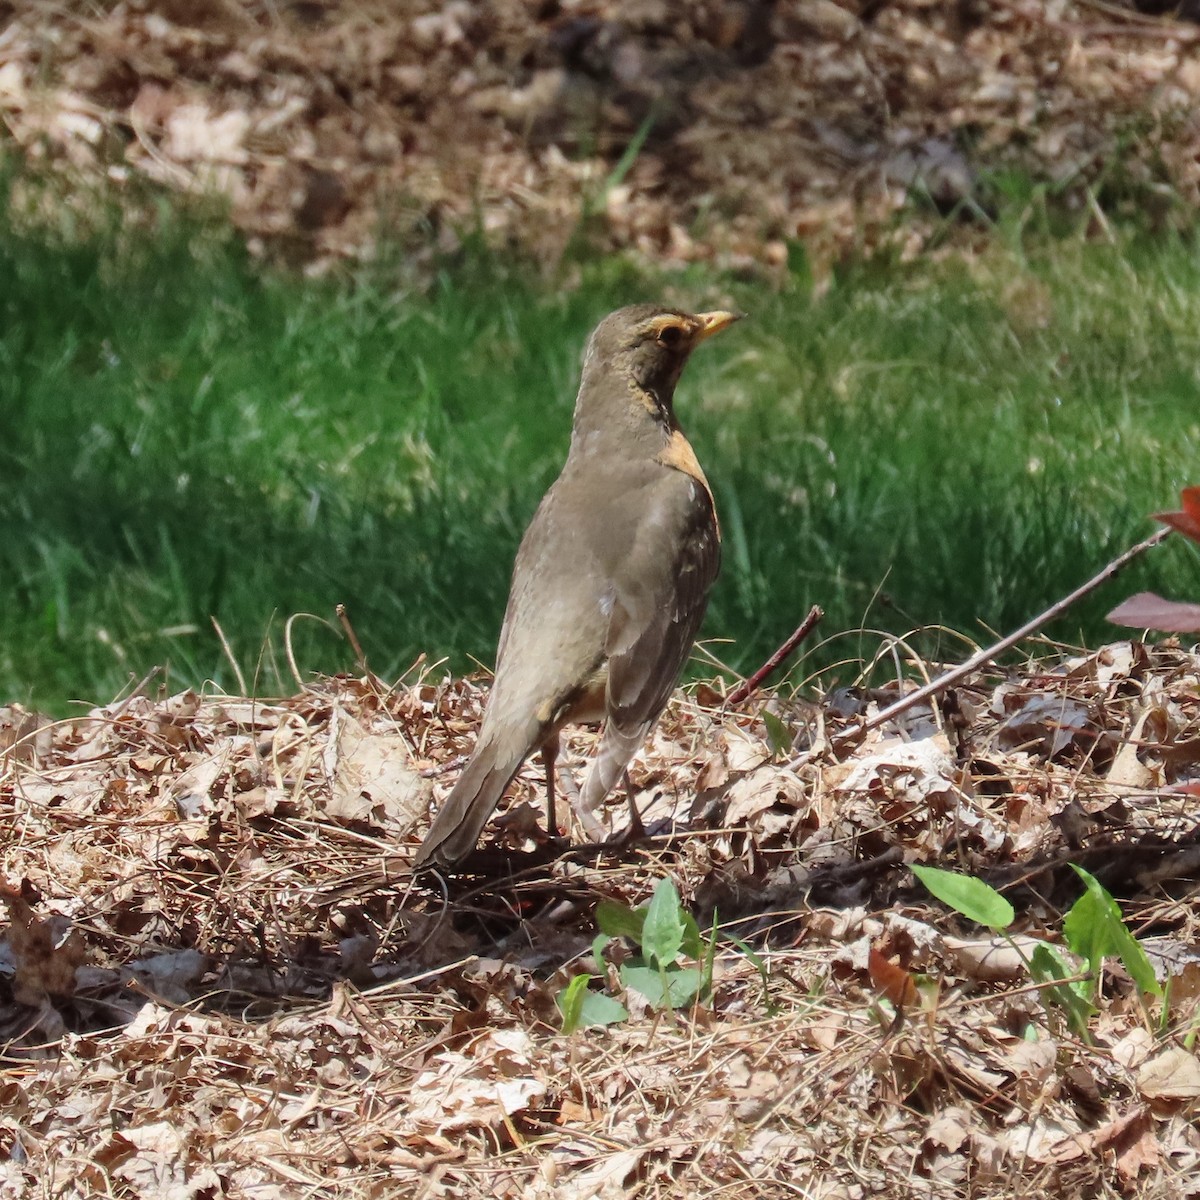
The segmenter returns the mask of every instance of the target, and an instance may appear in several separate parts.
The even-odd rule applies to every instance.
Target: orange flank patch
[[[676,429],[671,432],[669,441],[662,451],[656,456],[656,460],[662,464],[680,471],[697,481],[708,495],[719,537],[721,532],[717,521],[715,501],[709,483],[690,443],[680,430]]]

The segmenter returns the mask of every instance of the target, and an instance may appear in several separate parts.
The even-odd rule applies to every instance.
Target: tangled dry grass
[[[77,202],[79,178],[112,185],[129,205],[146,179],[177,194],[220,194],[251,241],[308,263],[372,256],[381,234],[419,257],[453,250],[466,230],[556,264],[582,233],[602,247],[635,249],[661,262],[717,259],[728,265],[781,269],[798,242],[816,265],[888,241],[919,248],[947,211],[978,215],[1000,197],[994,179],[1014,171],[1083,208],[1127,202],[1152,220],[1200,205],[1200,40],[1195,24],[1139,15],[1130,5],[1102,0],[1004,0],[947,4],[918,0],[736,0],[551,0],[274,2],[238,0],[73,5],[29,0],[9,8],[0,42],[0,117],[10,145],[35,166],[65,172]],[[926,219],[893,220],[914,196],[927,202]]]
[[[636,848],[550,857],[529,849],[541,790],[533,768],[522,774],[473,872],[441,888],[413,888],[406,866],[434,798],[472,743],[486,687],[427,675],[385,688],[372,678],[329,680],[279,702],[192,693],[154,700],[138,695],[56,724],[6,710],[0,788],[8,931],[0,945],[3,1039],[0,1196],[449,1196],[996,1197],[1034,1194],[1174,1198],[1200,1195],[1200,1070],[1193,1049],[1200,1012],[1200,827],[1200,653],[1120,641],[1090,654],[1059,653],[978,679],[836,754],[831,735],[898,688],[842,690],[811,704],[779,691],[730,707],[714,686],[679,695],[633,771],[634,788],[652,837]],[[941,910],[914,882],[906,862],[952,865],[1002,887],[1019,910],[1018,934],[1057,939],[1075,887],[1068,862],[1084,864],[1111,889],[1170,991],[1165,1009],[1144,1005],[1117,963],[1105,974],[1090,1043],[1073,1036],[1040,998],[1012,949]],[[597,900],[644,901],[664,874],[674,879],[703,926],[715,919],[762,954],[766,977],[730,942],[721,942],[712,1001],[672,1015],[650,1011],[632,995],[627,1023],[562,1035],[554,997],[589,960]],[[896,1018],[878,999],[880,960],[933,981],[926,1002]],[[594,734],[577,733],[571,752],[586,755]]]

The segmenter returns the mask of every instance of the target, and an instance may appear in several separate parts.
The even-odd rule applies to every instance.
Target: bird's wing
[[[608,669],[608,715],[610,723],[626,733],[643,730],[657,718],[677,681],[703,619],[709,592],[720,567],[720,537],[711,498],[705,486],[681,472],[669,471],[661,478],[645,514],[633,552],[616,578],[616,594],[607,637]],[[670,547],[673,553],[663,554],[663,547]]]
[[[614,597],[606,647],[608,655],[607,719],[603,736],[576,803],[579,818],[593,837],[604,831],[595,814],[658,717],[676,683],[703,618],[709,592],[720,565],[720,536],[708,487],[682,473],[658,474],[627,559],[614,574]]]
[[[604,566],[597,558],[590,538],[579,535],[577,507],[559,482],[547,493],[527,531],[518,552],[497,657],[496,674],[482,732],[502,737],[505,725],[524,728],[523,737],[535,736],[533,729],[543,730],[592,678],[603,662],[609,614],[606,596],[610,590]]]

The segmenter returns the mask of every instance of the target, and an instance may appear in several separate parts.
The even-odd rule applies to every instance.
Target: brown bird
[[[524,536],[515,561],[491,694],[473,754],[442,806],[415,857],[414,869],[454,864],[468,855],[507,786],[531,752],[540,749],[546,768],[550,833],[554,832],[554,768],[560,728],[568,722],[606,724],[600,744],[576,803],[579,818],[591,837],[604,833],[596,813],[664,708],[694,642],[720,562],[720,535],[711,489],[674,414],[673,392],[694,347],[741,316],[720,310],[696,315],[643,304],[611,313],[594,330],[585,353],[569,452],[564,468],[542,500]]]

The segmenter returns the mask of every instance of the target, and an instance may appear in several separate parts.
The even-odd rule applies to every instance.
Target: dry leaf
[[[1149,629],[1166,632],[1189,633],[1200,632],[1200,604],[1173,601],[1165,599],[1151,592],[1141,592],[1131,596],[1107,614],[1107,620],[1115,624],[1142,629]]]
[[[624,1200],[630,1194],[625,1183],[652,1149],[648,1146],[637,1146],[602,1156],[596,1165],[565,1180],[557,1194],[572,1200]]]
[[[923,801],[934,793],[954,791],[954,761],[945,734],[937,734],[914,742],[893,744],[855,762],[852,769],[836,788],[845,794],[859,791],[915,802]]]
[[[1143,1164],[1157,1162],[1158,1155],[1150,1125],[1150,1117],[1147,1109],[1140,1107],[1093,1130],[1078,1132],[1049,1146],[1030,1151],[1030,1157],[1043,1162],[1066,1163],[1107,1149],[1117,1153],[1119,1163],[1123,1161],[1122,1173],[1131,1168],[1134,1176]]]
[[[913,1008],[919,1005],[920,995],[912,976],[897,964],[892,962],[873,946],[869,950],[868,969],[872,983],[876,990],[897,1008]]]
[[[326,760],[331,777],[331,795],[325,806],[325,814],[335,820],[380,824],[395,832],[405,832],[426,814],[432,786],[430,781],[422,778],[408,766],[408,752],[400,737],[370,734],[353,717],[336,709],[337,719],[337,737],[330,742]]]
[[[85,958],[85,943],[68,918],[57,915],[39,917],[21,890],[0,884],[0,895],[9,913],[8,946],[14,965],[13,998],[19,1003],[35,1007],[41,1006],[48,996],[72,996],[76,989],[76,971]]]
[[[1025,978],[1028,973],[1028,958],[1040,943],[1040,939],[1023,936],[1016,936],[1012,942],[1003,938],[962,939],[947,935],[943,940],[945,948],[953,957],[958,970],[965,976],[983,982],[1002,982]]]
[[[1195,1054],[1180,1047],[1171,1047],[1143,1063],[1137,1074],[1137,1086],[1142,1095],[1151,1100],[1178,1101],[1191,1101],[1200,1099],[1200,1065]]]
[[[724,823],[735,827],[748,822],[780,802],[793,807],[798,806],[803,798],[803,787],[794,773],[767,763],[739,779],[728,789]]]
[[[1106,777],[1108,782],[1116,786],[1138,789],[1160,786],[1164,782],[1161,770],[1155,771],[1139,757],[1142,743],[1152,737],[1154,741],[1161,743],[1166,741],[1169,733],[1170,717],[1164,705],[1157,704],[1149,706],[1141,712],[1131,733],[1114,758]],[[1148,733],[1149,725],[1153,725],[1153,733]]]

